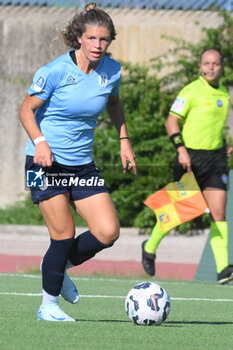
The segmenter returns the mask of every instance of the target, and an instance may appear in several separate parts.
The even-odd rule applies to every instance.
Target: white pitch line
[[[42,296],[42,293],[26,293],[10,292],[0,292],[0,295],[4,295],[19,296]]]
[[[170,298],[171,300],[182,301],[199,301],[216,302],[233,302],[233,299],[217,299],[201,298],[187,298],[173,297],[175,298]]]
[[[129,282],[129,280],[134,282],[137,283],[141,282],[143,280],[135,279],[128,279],[110,278],[93,277],[77,276],[71,274],[70,277],[71,275],[72,280],[74,280],[79,281],[77,280],[86,281],[99,281],[118,282]],[[14,277],[33,278],[41,278],[41,276],[39,273],[38,275],[14,273],[0,273],[0,277]]]
[[[217,302],[233,302],[233,299],[219,299],[199,298],[191,298],[175,297],[171,297],[170,300],[177,301],[198,301]],[[116,299],[125,299],[125,296],[120,296],[100,295],[80,295],[81,298],[97,298]],[[0,292],[0,295],[4,295],[23,296],[42,296],[42,293],[28,293],[8,292]]]
[[[25,274],[21,274],[5,273],[0,273],[0,277],[19,277],[30,278],[35,279],[33,278],[37,279],[41,278],[41,275],[37,275]]]
[[[161,285],[186,285],[190,283],[190,281],[178,281],[154,280],[138,279],[124,278],[126,279],[112,278],[91,277],[80,276],[76,276],[71,274],[70,277],[75,281],[105,281],[110,282],[135,283],[135,284],[145,282],[143,281],[148,281],[157,283]],[[19,277],[37,279],[41,279],[41,275],[24,274],[16,273],[0,273],[0,277]],[[233,284],[229,285],[230,284],[226,285],[215,285],[215,287],[221,287],[219,288],[229,287],[233,288]],[[195,285],[207,285],[205,282],[197,281],[195,281]]]
[[[80,295],[81,299],[82,297],[85,298],[106,298],[121,299],[125,299],[125,296],[115,296],[99,295]]]

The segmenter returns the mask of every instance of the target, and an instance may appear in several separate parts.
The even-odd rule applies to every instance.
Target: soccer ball
[[[169,314],[170,310],[170,299],[165,289],[156,283],[146,281],[138,284],[130,290],[125,300],[125,309],[128,316],[132,322],[138,325],[144,325],[149,326],[153,325],[157,326],[166,320]]]

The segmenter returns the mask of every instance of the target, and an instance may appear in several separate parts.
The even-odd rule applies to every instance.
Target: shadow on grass
[[[74,321],[81,322],[91,322],[95,323],[104,322],[119,323],[133,323],[129,320],[96,320],[90,319],[92,320],[86,319],[77,319]]]
[[[203,325],[233,325],[233,322],[221,321],[212,322],[204,321],[167,321],[163,324],[168,326],[171,325]]]
[[[217,322],[199,321],[166,321],[161,325],[169,327],[171,326],[191,325],[233,325],[233,322],[229,322],[225,321],[221,322],[222,321]],[[76,319],[77,322],[86,322],[99,323],[103,322],[116,323],[133,323],[129,320],[106,320],[80,319]]]

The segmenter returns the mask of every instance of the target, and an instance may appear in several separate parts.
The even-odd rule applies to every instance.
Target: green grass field
[[[219,286],[212,283],[177,281],[158,281],[167,291],[171,299],[171,311],[167,320],[160,326],[156,327],[136,326],[127,317],[124,306],[125,296],[132,287],[143,280],[125,278],[75,277],[73,279],[79,290],[81,297],[78,304],[72,305],[61,299],[60,304],[64,311],[78,321],[74,323],[45,322],[36,320],[36,314],[41,301],[41,280],[40,275],[0,274],[0,349],[23,350],[31,349],[42,350],[50,349],[57,350],[71,349],[90,350],[138,350],[157,349],[155,350],[186,349],[219,349],[224,350],[233,348],[233,285]]]

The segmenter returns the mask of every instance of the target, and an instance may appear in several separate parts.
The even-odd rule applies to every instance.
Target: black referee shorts
[[[206,188],[209,187],[225,190],[227,190],[228,175],[227,166],[227,157],[226,152],[224,148],[219,150],[212,151],[202,150],[195,150],[186,148],[191,159],[191,167],[197,181],[202,191]],[[186,171],[178,161],[178,153],[174,163],[174,181],[179,181],[181,177]]]

